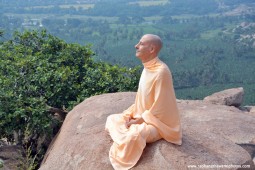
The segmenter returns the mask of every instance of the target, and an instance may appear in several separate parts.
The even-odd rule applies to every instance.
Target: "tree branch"
[[[50,107],[49,105],[49,111],[55,114],[54,115],[54,116],[57,120],[62,121],[64,120],[68,112],[65,110],[53,107]]]

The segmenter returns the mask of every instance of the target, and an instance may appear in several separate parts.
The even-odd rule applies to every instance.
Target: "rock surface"
[[[255,106],[251,106],[250,112],[253,113],[255,113]]]
[[[211,95],[204,98],[204,101],[211,102],[209,103],[224,105],[233,106],[237,106],[237,107],[241,105],[243,100],[244,91],[242,87],[238,87],[240,88],[235,88],[229,89],[215,93]]]
[[[15,145],[10,145],[4,144],[6,143],[1,140],[0,141],[0,170],[15,170],[20,168],[23,163],[23,154],[22,156],[23,151],[22,147]]]
[[[188,166],[195,165],[205,166],[214,165],[229,166],[224,169],[237,169],[239,168],[231,165],[246,165],[255,168],[251,155],[255,155],[255,116],[247,114],[233,106],[217,105],[199,100],[193,101],[178,100],[178,106],[180,110],[183,130],[183,143],[180,147],[162,140],[147,145],[141,158],[137,164],[133,169],[136,170],[178,170],[193,169]],[[104,127],[107,116],[114,113],[120,113],[133,103],[135,99],[135,93],[131,92],[123,92],[125,93],[105,94],[92,97],[77,105],[67,116],[56,139],[52,143],[47,152],[41,165],[40,170],[90,170],[99,169],[107,170],[113,169],[109,160],[108,153],[113,140],[104,132]],[[249,145],[249,147],[244,146]]]
[[[255,113],[255,106],[245,106],[248,112]]]

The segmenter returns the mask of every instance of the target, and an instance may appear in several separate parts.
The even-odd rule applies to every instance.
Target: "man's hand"
[[[128,128],[133,124],[142,124],[144,121],[142,117],[141,118],[131,119],[130,118],[127,122],[126,120],[126,128]]]

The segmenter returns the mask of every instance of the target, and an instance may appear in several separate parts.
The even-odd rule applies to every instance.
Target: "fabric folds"
[[[114,169],[121,170],[132,168],[137,162],[141,156],[147,142],[153,142],[162,138],[169,142],[179,145],[182,143],[182,136],[179,112],[178,111],[172,80],[171,73],[167,66],[157,57],[152,60],[143,64],[144,68],[141,76],[137,93],[135,103],[122,113],[110,115],[107,119],[105,128],[108,131],[114,142],[110,149],[109,156]],[[141,124],[134,124],[127,128],[126,129],[125,122],[130,118],[141,118],[145,121]]]

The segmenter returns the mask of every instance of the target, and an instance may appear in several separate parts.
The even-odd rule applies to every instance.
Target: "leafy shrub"
[[[11,40],[4,42],[0,45],[0,134],[0,138],[7,138],[8,141],[24,145],[33,139],[37,139],[41,136],[47,134],[52,134],[54,125],[59,124],[49,112],[53,110],[65,113],[78,103],[90,96],[105,93],[121,91],[129,91],[136,90],[139,77],[138,76],[139,68],[129,69],[111,65],[103,62],[95,62],[92,57],[93,53],[90,46],[83,46],[76,44],[69,44],[58,38],[47,33],[45,29],[41,31],[25,31],[24,33],[16,32]],[[25,130],[29,132],[29,135],[25,134]]]

